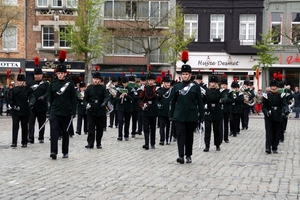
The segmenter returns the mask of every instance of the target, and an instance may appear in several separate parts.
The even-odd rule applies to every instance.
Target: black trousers
[[[237,132],[238,134],[240,130],[239,123],[240,125],[240,118],[241,114],[239,114],[231,113],[230,116],[230,128],[233,135],[236,136]]]
[[[19,116],[12,112],[12,144],[17,144],[18,136],[19,124],[21,121],[21,129],[22,133],[21,144],[23,145],[27,145],[28,141],[28,124],[29,116]]]
[[[78,115],[77,118],[77,125],[76,132],[80,134],[81,134],[82,126],[82,120],[83,122],[83,127],[84,133],[87,133],[88,132],[87,123],[87,116],[86,114],[84,115]]]
[[[177,122],[172,122],[175,124],[175,128],[177,133],[177,139],[178,153],[179,157],[184,157],[185,154],[188,158],[189,157],[192,155],[193,144],[194,136],[194,131],[197,125],[197,122],[181,122],[175,121]]]
[[[50,137],[51,135],[50,149],[51,153],[53,153],[57,154],[58,152],[58,138],[62,133],[62,153],[64,154],[68,154],[69,148],[69,135],[67,130],[69,122],[70,122],[71,116],[65,116],[51,115],[49,121],[50,119]]]
[[[287,125],[288,119],[287,117],[283,117],[282,125],[281,126],[279,136],[279,140],[284,141],[284,133],[286,129]]]
[[[119,126],[118,127],[118,136],[119,138],[123,138],[123,123],[124,125],[124,137],[127,138],[129,137],[129,128],[130,124],[131,112],[129,112],[117,111],[118,121]]]
[[[95,140],[96,139],[97,146],[101,145],[101,141],[103,136],[103,129],[105,124],[106,116],[93,116],[89,114],[87,115],[88,125],[88,135],[87,139],[88,145],[92,146],[93,148]]]
[[[138,116],[138,112],[140,111],[136,110],[138,111],[133,111],[132,114],[132,130],[131,134],[134,135],[135,135],[137,130]]]
[[[205,134],[204,139],[206,147],[210,148],[211,131],[211,126],[213,126],[214,140],[214,144],[216,147],[220,146],[220,134],[219,129],[221,121],[222,120],[216,121],[205,120]]]
[[[46,119],[46,112],[32,112],[29,118],[29,133],[29,138],[33,143],[34,141],[35,123],[36,119],[37,119],[39,127],[39,130],[44,123],[45,123]],[[45,125],[40,131],[39,133],[38,140],[44,140]]]
[[[273,150],[277,150],[279,141],[280,126],[281,128],[282,123],[277,121],[272,121],[268,119],[265,119],[266,138],[266,149]]]
[[[143,119],[142,110],[143,109],[139,108],[138,113],[138,132],[141,133],[143,129],[143,123],[144,125]]]
[[[244,128],[248,126],[249,122],[250,107],[245,107],[247,108],[243,108],[242,119],[241,117],[242,121],[242,128]]]
[[[110,126],[114,126],[113,125],[115,121],[115,126],[118,126],[118,121],[117,112],[118,111],[114,110],[110,113]]]
[[[151,146],[153,146],[155,145],[156,131],[156,116],[145,116],[144,114],[143,118],[144,124],[144,133],[145,145],[149,145],[149,136],[150,138],[150,142]]]
[[[170,129],[170,122],[168,117],[160,116],[157,118],[159,119],[160,133],[160,142],[164,142],[164,141],[168,142]]]
[[[229,121],[230,113],[223,113],[223,119],[220,124],[220,142],[221,144],[224,139],[224,141],[228,140],[229,125]]]

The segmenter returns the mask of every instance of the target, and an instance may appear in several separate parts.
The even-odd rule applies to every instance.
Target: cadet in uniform
[[[19,68],[19,73],[17,77],[17,86],[12,89],[11,97],[9,103],[9,109],[11,110],[12,118],[12,143],[11,147],[17,147],[18,132],[19,128],[19,123],[21,122],[22,135],[22,139],[21,142],[22,146],[20,147],[27,147],[28,139],[28,121],[30,116],[31,110],[35,102],[35,98],[33,94],[31,93],[33,92],[31,88],[27,86],[25,86],[25,75],[21,74],[22,70],[23,69]]]
[[[227,88],[228,84],[225,73],[223,74],[221,82],[221,90],[220,88],[221,96],[221,108],[223,115],[223,119],[220,124],[220,141],[222,144],[223,138],[226,143],[230,142],[229,141],[228,137],[229,127],[230,109],[230,104],[228,101],[228,97],[229,89]]]
[[[139,105],[138,115],[138,127],[137,134],[141,135],[143,130],[143,117],[142,113],[143,111],[141,107]],[[144,89],[145,86],[147,82],[146,77],[144,74],[144,72],[142,72],[142,74],[140,78],[140,85],[138,89],[137,90],[139,96],[140,96],[140,94]],[[140,105],[141,104],[141,100],[139,97],[138,104]]]
[[[29,141],[30,143],[34,143],[35,122],[37,118],[38,124],[40,129],[38,139],[40,143],[44,143],[44,137],[45,127],[46,126],[42,127],[44,124],[46,120],[46,114],[48,110],[47,100],[48,94],[48,92],[47,94],[49,83],[45,81],[42,80],[43,76],[43,73],[41,67],[39,67],[39,58],[35,56],[34,80],[29,84],[28,85],[33,91],[33,96],[34,94],[36,100],[34,105],[31,111],[32,111],[29,120]]]
[[[109,96],[105,86],[102,84],[103,80],[99,71],[98,70],[98,66],[95,66],[96,70],[94,74],[93,75],[93,84],[89,85],[86,90],[85,93],[84,97],[84,101],[86,105],[87,112],[88,128],[88,135],[87,140],[88,144],[84,147],[87,148],[92,149],[94,146],[95,140],[96,138],[96,144],[98,149],[101,149],[102,147],[101,141],[103,136],[103,129],[105,125],[106,117],[106,105],[109,99]]]
[[[219,114],[222,113],[220,102],[221,100],[221,95],[220,90],[216,87],[218,87],[218,77],[214,75],[211,75],[209,79],[209,83],[208,87],[205,91],[205,94],[203,95],[205,107],[204,106],[205,112],[205,135],[204,139],[205,143],[205,147],[204,152],[208,152],[210,147],[211,130],[211,126],[213,126],[214,140],[214,145],[216,146],[216,150],[220,152],[220,124],[223,118],[223,115]]]
[[[247,79],[244,81],[242,91],[244,95],[244,97],[243,112],[241,116],[242,130],[246,129],[246,130],[248,129],[249,119],[250,110],[253,105],[250,105],[252,101],[255,96],[254,92],[250,88],[250,81],[248,80],[248,76]]]
[[[132,114],[132,127],[131,125],[132,130],[131,132],[132,138],[135,138],[135,135],[138,134],[137,132],[139,112],[140,106],[139,108],[140,102],[139,94],[138,89],[138,87],[136,87],[135,82],[135,77],[131,74],[129,77],[129,84],[128,86],[132,88],[132,92],[133,96],[132,105],[133,109]]]
[[[79,84],[79,91],[77,91],[77,124],[76,133],[79,135],[81,135],[82,127],[82,120],[83,122],[83,126],[84,134],[86,134],[88,133],[87,120],[86,107],[84,104],[84,94],[86,89],[86,85],[85,83],[81,81]]]
[[[116,129],[118,126],[118,121],[116,107],[117,102],[116,97],[118,85],[118,79],[112,75],[111,80],[111,84],[108,84],[106,87],[106,88],[109,92],[109,100],[112,105],[113,105],[114,109],[111,113],[110,111],[110,125],[107,127],[113,128],[113,124],[115,124]],[[114,88],[111,88],[112,87]]]
[[[170,109],[169,114],[170,120],[172,120],[175,125],[177,135],[178,155],[177,162],[181,164],[185,164],[184,155],[186,156],[186,163],[192,163],[192,158],[191,160],[193,146],[194,132],[197,127],[199,122],[203,120],[204,116],[203,105],[203,101],[201,97],[201,92],[198,85],[197,85],[191,81],[192,72],[191,70],[191,66],[185,63],[188,61],[188,52],[183,50],[181,58],[184,64],[181,68],[181,72],[182,82],[178,83],[174,86],[170,104]]]
[[[262,110],[264,114],[265,123],[266,137],[265,151],[267,154],[271,154],[271,149],[275,155],[276,153],[277,155],[278,151],[279,135],[281,123],[282,123],[282,116],[284,116],[289,113],[288,107],[286,101],[284,93],[282,93],[282,94],[278,92],[278,88],[279,84],[275,76],[274,78],[270,83],[270,87],[271,89],[269,93],[264,93],[263,106]]]
[[[76,94],[75,87],[72,81],[66,79],[67,72],[66,71],[66,66],[64,63],[66,56],[66,50],[61,50],[59,55],[59,59],[60,63],[57,65],[56,72],[57,79],[53,80],[50,84],[48,90],[50,108],[49,106],[50,122],[50,134],[51,138],[50,149],[51,153],[50,156],[53,160],[57,158],[58,148],[58,142],[59,134],[62,133],[62,148],[63,158],[68,158],[69,146],[69,137],[68,130],[70,126],[72,120],[76,115]]]

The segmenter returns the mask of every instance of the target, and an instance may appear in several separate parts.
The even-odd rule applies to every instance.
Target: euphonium
[[[106,84],[106,89],[108,90],[111,95],[116,96],[117,92],[117,90],[111,80]]]

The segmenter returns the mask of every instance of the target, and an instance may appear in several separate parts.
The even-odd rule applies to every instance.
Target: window
[[[198,15],[194,14],[188,14],[184,15],[184,37],[187,38],[193,37],[196,39],[193,41],[198,41]]]
[[[282,23],[282,13],[272,13],[271,22],[271,27],[272,31],[275,36],[272,39],[276,44],[281,43],[281,39]]]
[[[60,27],[60,37],[59,41],[60,47],[70,47],[70,44],[68,43],[66,39],[67,33],[67,29],[64,27]]]
[[[66,7],[69,8],[76,8],[77,7],[77,3],[76,0],[66,0]]]
[[[42,46],[47,48],[48,47],[54,47],[54,27],[48,26],[44,27],[43,26],[42,33],[42,40],[43,38],[42,44],[43,44]]]
[[[213,14],[212,13],[210,23],[211,21],[210,30],[210,40],[213,41],[224,41],[224,33],[225,15],[223,14]]]
[[[2,40],[2,46],[3,50],[17,50],[17,27],[15,26],[7,26],[4,31],[3,33]]]
[[[168,25],[168,2],[151,2],[150,9],[150,25],[153,27],[167,27]]]
[[[293,42],[296,43],[294,42],[300,43],[300,13],[292,13],[292,34]]]
[[[8,5],[17,5],[17,0],[3,0],[3,2],[2,0],[3,4]]]
[[[162,49],[167,47],[160,47],[162,48],[152,51],[151,50],[150,57],[150,62],[153,63],[167,63],[167,55],[163,53]],[[154,49],[160,45],[158,44],[160,44],[162,43],[158,40],[161,38],[150,38],[150,41],[151,49]]]
[[[47,1],[49,0],[37,0],[37,6],[40,7],[47,7],[48,6],[48,2]]]
[[[62,7],[62,0],[52,0],[52,6],[55,7]]]
[[[256,41],[256,15],[254,14],[241,14],[240,17],[239,37],[240,41],[240,45],[254,45]]]

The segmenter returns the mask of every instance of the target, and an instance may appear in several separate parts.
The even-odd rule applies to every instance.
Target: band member
[[[181,68],[181,72],[182,82],[178,83],[174,86],[170,104],[169,116],[175,125],[176,130],[177,134],[177,138],[178,152],[179,156],[176,161],[181,164],[185,164],[184,155],[186,156],[186,163],[191,163],[193,159],[191,159],[193,147],[194,131],[197,127],[199,121],[203,121],[204,115],[203,105],[203,101],[201,97],[201,91],[199,90],[199,86],[195,85],[191,80],[192,73],[191,66],[185,63],[188,61],[188,52],[183,50],[181,57],[184,64]]]
[[[169,116],[169,106],[171,99],[171,93],[173,88],[170,87],[170,83],[169,72],[167,77],[166,74],[163,70],[162,72],[162,87],[158,89],[157,93],[158,95],[157,106],[158,104],[158,114],[160,129],[160,145],[164,145],[165,140],[167,145],[168,144],[169,144],[170,125]]]
[[[283,81],[284,85],[284,91],[286,99],[286,102],[289,108],[289,112],[291,113],[292,112],[292,108],[294,104],[293,94],[292,93],[290,89],[290,85],[287,85],[287,84],[286,80]],[[287,125],[288,121],[288,115],[283,117],[283,122],[282,129],[279,136],[279,140],[280,142],[284,142],[284,133],[286,130]]]
[[[221,108],[223,116],[223,119],[220,124],[220,143],[222,143],[223,139],[227,144],[229,141],[228,137],[229,127],[230,109],[230,104],[228,101],[228,97],[229,89],[227,89],[228,85],[228,84],[225,73],[224,73],[222,77],[221,84],[221,90],[220,88],[221,96]]]
[[[12,118],[12,143],[11,147],[17,147],[18,132],[19,128],[19,123],[21,123],[22,134],[22,138],[21,143],[23,148],[27,147],[28,139],[28,121],[30,116],[31,110],[35,102],[35,98],[33,94],[31,93],[33,92],[31,88],[27,86],[25,86],[25,75],[21,74],[22,70],[23,69],[19,68],[19,73],[17,77],[17,86],[12,89],[12,92],[11,97],[9,103],[9,109],[11,110]]]
[[[247,75],[246,79],[243,84],[242,91],[244,95],[244,101],[243,108],[243,112],[241,116],[242,130],[246,129],[246,130],[248,129],[249,119],[250,110],[253,105],[251,105],[254,97],[255,97],[254,90],[253,92],[250,88],[250,80],[249,82],[248,77]]]
[[[88,133],[87,120],[86,107],[84,104],[84,94],[86,89],[86,85],[85,83],[81,81],[79,84],[79,91],[77,91],[77,124],[76,133],[79,135],[81,135],[82,125],[82,120],[83,122],[83,126],[84,134],[86,134]]]
[[[117,102],[116,97],[118,86],[118,80],[115,76],[114,78],[114,74],[112,74],[111,81],[106,86],[106,88],[109,92],[109,100],[111,104],[112,104],[114,108],[112,112],[111,111],[109,115],[110,117],[110,125],[107,127],[113,128],[113,124],[115,124],[115,127],[118,128],[118,121],[116,107]]]
[[[279,83],[276,79],[276,75],[273,75],[274,80],[270,81],[270,85],[271,91],[268,93],[264,93],[263,106],[262,111],[263,109],[265,123],[266,135],[266,148],[265,152],[268,154],[271,154],[271,149],[275,155],[278,153],[278,148],[279,138],[280,128],[282,121],[282,116],[284,116],[289,113],[284,93],[279,93],[278,90]]]
[[[95,66],[96,71],[93,75],[93,80],[92,78],[93,84],[87,87],[87,88],[84,95],[84,100],[86,107],[87,111],[88,129],[88,135],[87,140],[88,144],[84,147],[87,148],[92,149],[94,146],[95,140],[96,138],[96,144],[98,149],[102,149],[102,145],[101,143],[103,135],[103,129],[105,125],[106,117],[106,105],[109,99],[109,96],[105,86],[103,84],[103,79],[101,76],[100,72],[98,71],[99,67]]]
[[[239,85],[236,78],[235,79],[231,85],[231,90],[229,91],[228,98],[228,103],[230,103],[230,130],[232,131],[231,134],[234,137],[236,137],[240,130],[239,126],[240,122],[240,117],[243,111],[243,106],[244,98],[243,93],[239,91]]]
[[[150,149],[149,148],[149,136],[150,138],[151,149],[155,149],[156,128],[156,118],[158,113],[158,109],[156,103],[156,97],[157,99],[155,81],[155,75],[150,71],[152,66],[148,66],[149,70],[149,72],[147,76],[147,84],[143,89],[141,93],[140,92],[141,105],[143,112],[142,111],[143,118],[145,146],[144,144],[143,147],[146,150]]]
[[[138,127],[137,134],[141,135],[143,130],[143,117],[142,113],[143,111],[141,107],[139,105],[138,115]],[[140,96],[140,94],[144,89],[145,86],[147,82],[146,77],[144,74],[144,72],[142,72],[142,74],[140,78],[140,84],[137,90],[139,96]],[[138,104],[140,105],[141,104],[141,100],[139,97]]]
[[[44,143],[44,138],[45,126],[43,126],[46,121],[46,113],[48,109],[47,100],[47,98],[48,94],[47,94],[49,83],[45,81],[42,80],[43,76],[43,73],[41,67],[39,67],[39,58],[35,56],[34,61],[35,59],[34,80],[28,85],[33,91],[33,96],[34,94],[36,100],[34,105],[32,109],[30,110],[32,111],[29,120],[29,140],[27,140],[31,143],[34,143],[35,122],[37,118],[37,120],[39,125],[39,134],[38,139],[40,143]]]
[[[219,114],[222,113],[220,102],[221,100],[221,94],[219,89],[218,88],[218,77],[213,74],[209,79],[209,83],[208,87],[205,91],[205,94],[203,95],[205,107],[204,106],[205,112],[205,135],[204,139],[205,143],[205,147],[204,152],[208,152],[210,147],[211,130],[211,126],[213,126],[214,140],[214,145],[216,146],[216,150],[220,152],[220,124],[224,116]],[[214,74],[214,69],[213,72]]]
[[[198,85],[204,89],[207,89],[207,85],[203,82],[203,77],[200,73],[200,70],[198,70],[198,74],[196,76],[194,81],[196,81],[194,82],[198,84]]]
[[[139,133],[137,133],[138,117],[139,117],[140,101],[138,89],[135,84],[135,77],[131,74],[129,77],[129,84],[128,86],[132,88],[132,92],[133,96],[132,105],[133,109],[132,114],[132,127],[131,125],[132,130],[131,132],[132,138],[135,138],[135,135]],[[130,70],[132,74],[132,69],[130,69]]]
[[[49,106],[50,120],[50,134],[51,138],[50,149],[51,151],[50,156],[53,160],[57,158],[58,148],[58,142],[59,134],[62,134],[62,148],[63,158],[68,158],[69,146],[69,137],[68,130],[70,127],[71,122],[76,115],[76,93],[74,83],[71,81],[66,79],[67,72],[66,70],[66,66],[64,63],[66,56],[66,50],[61,50],[59,56],[59,60],[61,62],[57,65],[56,72],[57,79],[53,80],[50,84],[48,90],[50,108]]]
[[[129,141],[129,133],[130,119],[133,111],[132,102],[134,98],[134,95],[131,87],[128,87],[128,79],[123,73],[122,80],[122,86],[118,88],[117,97],[117,104],[116,108],[118,117],[118,136],[117,140],[122,141],[123,139],[123,123],[124,125],[124,137],[125,141]]]

